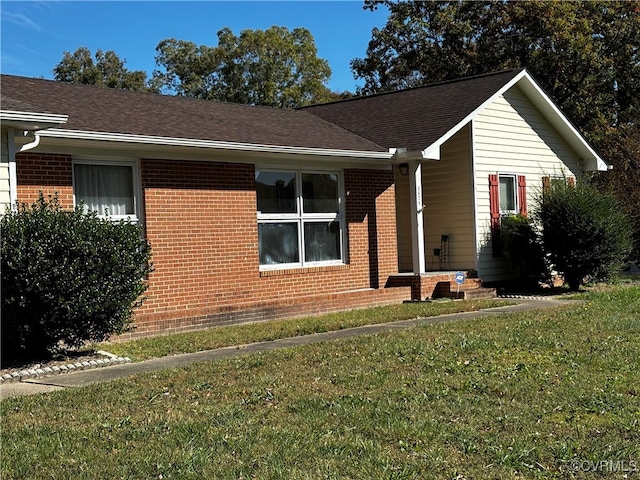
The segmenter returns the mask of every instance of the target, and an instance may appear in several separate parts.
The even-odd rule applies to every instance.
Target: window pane
[[[337,260],[341,260],[341,250],[340,245],[341,241],[340,228],[339,222],[335,221],[327,223],[323,222],[304,223],[305,247],[305,261],[310,262]]]
[[[259,249],[260,265],[266,265],[294,263],[299,263],[298,230],[298,225],[295,221],[291,223],[264,223],[258,225],[259,243]]]
[[[256,171],[257,211],[263,213],[297,213],[296,202],[295,173],[291,172],[268,172]]]
[[[135,215],[133,192],[133,170],[132,166],[110,165],[74,164],[75,188],[76,202],[84,201],[86,211],[95,209],[101,216],[106,212],[110,215]]]
[[[515,188],[515,178],[511,176],[505,176],[499,178],[499,185],[500,207],[501,211],[516,211]]]
[[[334,174],[302,174],[303,194],[303,209],[305,213],[339,213],[338,175]]]

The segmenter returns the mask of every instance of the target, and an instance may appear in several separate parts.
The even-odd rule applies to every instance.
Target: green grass
[[[238,345],[338,330],[366,325],[370,325],[420,317],[426,317],[477,310],[511,304],[503,300],[486,299],[466,301],[439,301],[427,303],[413,303],[385,306],[328,314],[320,316],[270,321],[249,324],[220,327],[185,333],[147,338],[127,342],[92,345],[92,348],[105,350],[123,357],[129,357],[136,361],[182,353],[190,353],[229,346]]]
[[[573,471],[571,461],[640,466],[640,286],[620,286],[583,295],[584,304],[449,323],[425,325],[400,331],[300,347],[136,376],[127,379],[42,395],[3,400],[0,404],[2,419],[1,478],[220,479],[394,479],[623,478],[623,473]]]

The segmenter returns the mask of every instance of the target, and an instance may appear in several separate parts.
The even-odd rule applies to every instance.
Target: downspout
[[[24,135],[25,137],[29,135],[30,133],[34,135],[34,139],[32,142],[22,145],[18,151],[18,153],[24,152],[32,149],[38,146],[40,142],[40,137],[38,132],[34,131],[24,131]]]
[[[29,134],[33,134],[35,140],[23,145],[18,149],[16,149],[15,138],[15,134],[13,129],[8,129],[8,136],[7,140],[8,154],[9,180],[9,195],[10,207],[12,211],[16,211],[18,206],[17,189],[17,177],[16,154],[30,150],[38,146],[40,142],[40,137],[38,133],[34,131],[23,131],[23,136],[28,136]]]

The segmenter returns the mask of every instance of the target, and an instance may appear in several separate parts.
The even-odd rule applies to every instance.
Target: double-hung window
[[[516,175],[506,174],[499,174],[499,192],[500,212],[502,216],[509,215],[515,215],[517,212],[517,191]]]
[[[342,176],[337,172],[318,172],[282,169],[284,170],[258,170],[255,175],[256,183],[259,250],[260,265],[262,269],[287,268],[344,263],[344,217],[342,195]]]
[[[503,217],[518,214],[527,216],[527,193],[526,188],[527,184],[525,175],[521,175],[504,173],[496,173],[494,174],[489,174],[489,190],[490,222],[493,256],[500,256],[502,253],[500,239],[500,231]]]
[[[83,204],[85,212],[96,211],[99,216],[115,220],[128,220],[134,222],[140,221],[140,201],[138,175],[138,165],[136,161],[117,161],[83,160],[78,159],[73,161],[73,175],[74,197],[76,205]]]

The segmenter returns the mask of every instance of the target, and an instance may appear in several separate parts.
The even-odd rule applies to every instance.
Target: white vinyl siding
[[[559,135],[530,101],[515,87],[508,91],[477,115],[473,121],[474,153],[474,163],[476,190],[476,206],[478,254],[478,271],[482,279],[487,282],[505,279],[509,273],[502,259],[492,257],[490,233],[489,174],[508,173],[515,175],[525,175],[527,183],[527,203],[529,211],[535,208],[537,196],[542,190],[542,176],[564,175],[580,177],[582,173],[581,163],[577,155]]]
[[[464,127],[441,146],[441,161],[426,161],[422,163],[422,188],[424,208],[423,215],[425,238],[425,258],[427,270],[464,270],[475,269],[475,256],[473,228],[473,194],[470,139],[470,127]],[[401,176],[396,169],[396,188],[399,267],[400,271],[411,271],[412,267],[410,214],[409,207],[409,185],[408,176]],[[441,235],[448,236],[448,259],[440,266],[440,257],[434,255],[434,249],[441,249]]]
[[[8,141],[8,131],[3,128],[0,134],[1,138],[0,151],[0,215],[4,214],[5,210],[11,204],[10,195],[10,183],[9,164]]]
[[[434,249],[441,248],[441,235],[448,235],[448,258],[443,257],[442,270],[469,270],[475,268],[475,256],[473,226],[473,193],[470,139],[470,129],[467,125],[441,146],[441,160],[424,162],[422,167],[423,179],[423,192],[426,260],[427,270],[440,270],[439,259],[433,253]]]

